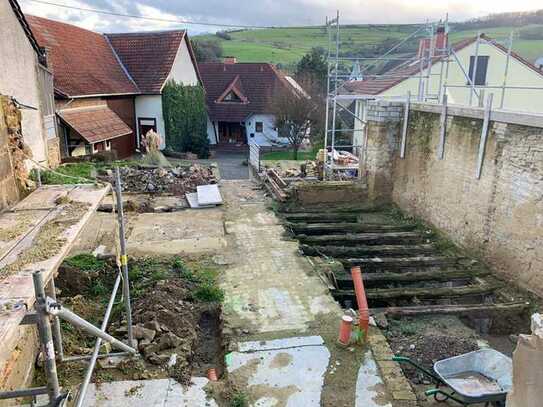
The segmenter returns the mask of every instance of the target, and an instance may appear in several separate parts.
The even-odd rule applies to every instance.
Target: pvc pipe
[[[359,325],[361,330],[364,331],[366,336],[369,328],[369,310],[366,296],[362,278],[360,266],[355,266],[351,268],[352,281],[353,280],[355,291],[358,306],[359,316]]]
[[[338,341],[340,344],[345,346],[349,345],[352,329],[353,320],[352,316],[344,315],[341,321],[339,334]]]

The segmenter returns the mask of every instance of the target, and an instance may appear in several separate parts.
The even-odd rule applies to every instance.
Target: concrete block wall
[[[534,126],[522,125],[501,121],[491,121],[483,164],[481,179],[476,178],[477,159],[482,127],[482,119],[450,114],[447,119],[444,160],[438,159],[437,152],[439,141],[439,115],[431,112],[411,110],[409,118],[405,159],[400,159],[399,148],[402,127],[397,125],[397,119],[383,122],[381,114],[369,120],[366,168],[370,197],[393,200],[400,208],[429,222],[448,234],[451,239],[479,256],[504,277],[543,296],[543,129],[535,119]],[[384,132],[385,125],[396,130]]]

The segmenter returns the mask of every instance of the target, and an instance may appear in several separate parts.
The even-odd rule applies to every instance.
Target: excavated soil
[[[184,384],[190,384],[190,376],[203,376],[209,368],[216,368],[219,375],[222,371],[223,349],[221,330],[221,318],[220,293],[214,291],[212,277],[216,272],[207,260],[203,260],[204,266],[198,261],[184,262],[179,258],[169,259],[142,259],[129,264],[132,300],[132,314],[134,333],[141,358],[123,360],[119,365],[108,365],[108,359],[99,360],[94,377],[95,381],[127,380],[172,377]],[[96,325],[100,325],[116,274],[116,266],[112,261],[95,260],[89,255],[81,255],[75,261],[69,260],[61,267],[57,283],[61,303]],[[62,323],[65,354],[90,354],[95,340],[77,328]],[[85,367],[77,363],[63,363],[58,365],[61,384],[67,385],[80,383]],[[108,332],[117,338],[126,341],[127,329],[122,302],[114,307]]]

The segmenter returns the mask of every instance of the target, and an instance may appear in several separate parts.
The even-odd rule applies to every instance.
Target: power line
[[[191,25],[233,28],[258,29],[270,29],[279,28],[276,26],[266,26],[235,24],[225,24],[204,22],[200,22],[192,20],[178,19],[171,19],[155,17],[149,17],[131,14],[127,14],[104,10],[85,8],[41,0],[26,0],[36,3],[69,9],[107,15],[131,18],[154,21]],[[300,26],[298,27],[282,27],[280,28],[303,29],[315,29],[322,28],[325,26],[312,26],[304,27]]]

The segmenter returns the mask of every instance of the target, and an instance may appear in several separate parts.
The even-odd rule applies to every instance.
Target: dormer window
[[[223,99],[222,101],[225,102],[236,102],[238,103],[242,102],[242,101],[238,95],[232,91],[230,91]]]

